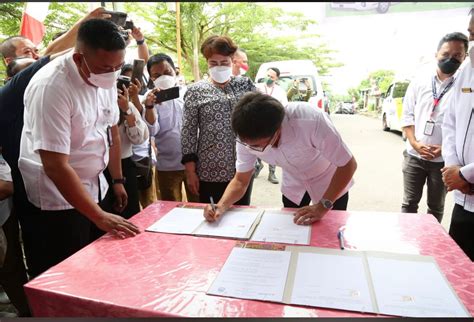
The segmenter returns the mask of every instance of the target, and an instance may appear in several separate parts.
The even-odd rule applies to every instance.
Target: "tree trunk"
[[[196,22],[193,27],[193,31],[192,50],[193,51],[192,56],[192,71],[194,79],[196,82],[200,80],[201,79],[200,75],[199,62],[199,44],[197,28]]]

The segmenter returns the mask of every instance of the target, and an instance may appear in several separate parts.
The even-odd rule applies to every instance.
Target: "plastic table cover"
[[[280,304],[260,301],[237,299],[206,295],[207,291],[235,244],[235,240],[144,232],[135,237],[122,240],[108,234],[78,252],[25,285],[26,292],[34,317],[155,317],[159,316],[202,317],[364,317],[377,315],[346,311]],[[345,224],[346,247],[350,249],[393,251],[433,256],[471,315],[474,313],[474,265],[431,215],[332,211],[321,220],[313,225],[311,246],[338,248],[337,230]],[[173,202],[157,202],[130,219],[143,230],[179,203]]]

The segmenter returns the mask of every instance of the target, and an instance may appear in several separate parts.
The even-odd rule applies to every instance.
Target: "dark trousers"
[[[31,316],[26,296],[24,291],[23,286],[27,281],[27,277],[26,270],[23,259],[23,253],[20,242],[19,233],[19,225],[15,209],[14,208],[9,217],[2,227],[6,236],[7,246],[7,250],[4,263],[2,267],[0,267],[0,283],[11,302],[19,312],[19,316]]]
[[[471,260],[474,261],[474,213],[466,210],[461,206],[456,203],[453,209],[451,223],[449,231],[449,234]]]
[[[311,199],[307,191],[305,193],[299,205],[293,202],[283,195],[282,196],[282,201],[285,208],[301,208],[305,206],[308,206],[311,201]],[[347,208],[349,197],[349,192],[346,192],[345,194],[336,200],[333,204],[333,210],[347,210]]]
[[[223,194],[229,183],[230,182],[210,182],[200,181],[199,186],[199,202],[204,203],[210,203],[210,197],[212,196],[215,203],[218,203],[221,198],[222,198]],[[247,189],[243,197],[239,201],[234,204],[236,205],[250,205],[251,199],[251,195],[253,184],[253,175]]]
[[[59,263],[90,243],[90,226],[93,224],[86,217],[74,209],[57,211],[48,211],[39,209],[27,201],[23,210],[21,222],[25,254],[30,277],[33,278],[37,276],[53,266]]]
[[[404,193],[401,212],[406,213],[417,213],[418,209],[418,205],[423,193],[423,188],[426,181],[427,187],[427,202],[428,208],[427,212],[434,215],[438,222],[441,222],[444,211],[445,196],[447,191],[443,182],[441,170],[444,166],[444,162],[430,162],[411,156],[404,150],[404,161],[402,166],[404,186]]]
[[[112,178],[107,168],[104,173],[109,185],[109,188],[104,199],[100,203],[100,207],[105,211],[119,215],[124,218],[129,219],[140,211],[139,197],[139,193],[137,181],[137,171],[135,163],[129,158],[121,159],[122,174],[126,179],[124,186],[127,193],[127,205],[123,211],[119,213],[114,209],[115,197],[111,181]],[[100,237],[105,233],[94,225],[91,225],[91,239],[95,240]]]

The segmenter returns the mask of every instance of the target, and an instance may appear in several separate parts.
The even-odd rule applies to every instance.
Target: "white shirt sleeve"
[[[352,154],[349,149],[343,141],[342,138],[332,123],[324,112],[313,110],[313,113],[317,113],[316,122],[308,119],[309,124],[315,124],[311,133],[311,142],[313,146],[319,149],[325,158],[338,167],[344,166],[352,159]]]
[[[30,126],[32,133],[33,151],[43,150],[55,152],[69,155],[70,151],[71,135],[71,117],[70,104],[67,99],[67,93],[59,94],[55,87],[54,91],[48,84],[39,84],[32,87],[28,96],[25,96],[25,105],[29,105],[28,111],[33,117],[27,118],[33,122]],[[26,100],[32,97],[36,99],[29,101]]]
[[[455,117],[456,100],[457,96],[455,91],[449,102],[445,112],[444,117],[442,124],[442,156],[445,162],[445,166],[460,165],[461,163],[458,159],[456,151],[456,115]]]
[[[129,102],[129,107],[132,111],[135,117],[135,126],[129,127],[127,122],[128,121],[124,120],[126,131],[127,136],[132,144],[141,144],[147,140],[149,135],[147,125],[142,119],[141,115],[133,104]]]
[[[8,164],[4,159],[2,155],[0,153],[0,180],[5,181],[12,182],[11,171],[11,169]]]
[[[257,156],[251,153],[246,147],[241,144],[236,142],[236,150],[237,154],[236,167],[236,171],[239,172],[248,172],[254,169],[257,158]]]
[[[416,92],[415,81],[411,81],[407,89],[406,93],[403,99],[403,109],[401,121],[401,127],[415,126],[415,114],[416,96]]]

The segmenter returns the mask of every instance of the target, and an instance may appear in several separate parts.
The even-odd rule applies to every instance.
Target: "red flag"
[[[49,2],[27,2],[25,9],[23,13],[21,25],[19,34],[29,39],[37,46],[42,40],[45,33],[45,27],[43,22],[46,17],[48,12]]]

